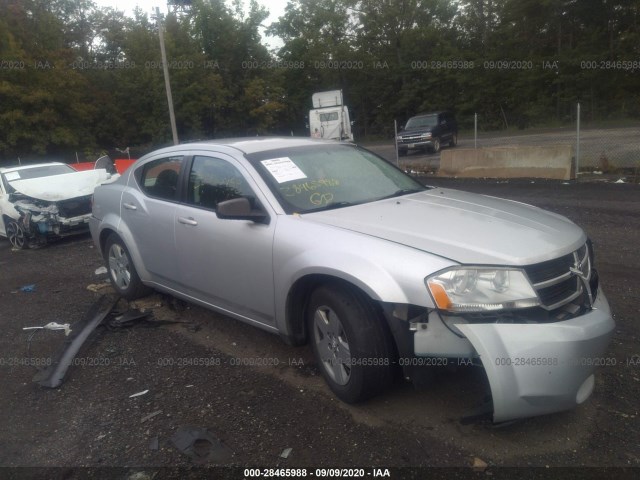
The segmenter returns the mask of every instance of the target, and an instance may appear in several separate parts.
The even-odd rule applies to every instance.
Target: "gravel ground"
[[[285,476],[321,476],[327,468],[361,468],[365,471],[344,472],[373,477],[390,469],[391,478],[511,478],[516,475],[531,478],[636,478],[640,464],[639,406],[640,360],[638,313],[640,309],[640,256],[640,186],[587,181],[581,184],[540,181],[470,181],[432,178],[427,183],[524,201],[566,215],[584,228],[594,241],[598,270],[618,325],[607,355],[609,365],[599,369],[595,391],[590,400],[573,411],[531,419],[498,428],[484,421],[464,426],[459,418],[475,406],[487,383],[481,368],[460,368],[444,371],[427,390],[417,392],[409,385],[400,382],[389,393],[356,407],[337,402],[321,379],[308,348],[285,346],[279,338],[222,316],[158,294],[132,306],[153,311],[152,319],[129,328],[109,329],[101,325],[77,357],[60,389],[46,389],[32,382],[33,375],[62,346],[64,332],[37,332],[31,340],[21,327],[80,321],[101,294],[112,294],[103,274],[95,274],[102,261],[88,236],[69,239],[38,249],[11,252],[7,241],[0,241],[0,407],[4,413],[0,435],[0,477],[11,478],[260,478],[279,473],[267,469],[299,469],[279,472]],[[224,445],[199,464],[175,448],[170,439],[181,427],[205,428]],[[36,285],[33,293],[19,290],[25,285]],[[259,468],[262,477],[244,468]],[[119,309],[130,307],[121,301]]]

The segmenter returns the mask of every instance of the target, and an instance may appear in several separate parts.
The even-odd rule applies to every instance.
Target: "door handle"
[[[183,217],[179,217],[178,220],[179,223],[186,225],[193,226],[197,226],[198,224],[198,222],[191,217],[187,218]]]
[[[127,203],[123,203],[123,207],[126,209],[131,210],[137,210],[137,207],[133,204]]]

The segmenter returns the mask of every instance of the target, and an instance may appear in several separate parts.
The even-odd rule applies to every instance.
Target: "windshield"
[[[365,150],[349,145],[338,144],[332,145],[323,144],[318,146],[263,152],[247,156],[279,200],[287,213],[304,213],[365,203],[425,190],[421,184],[381,158]]]
[[[437,115],[427,115],[425,116],[413,117],[409,119],[405,127],[407,129],[427,127],[432,127],[437,125]]]

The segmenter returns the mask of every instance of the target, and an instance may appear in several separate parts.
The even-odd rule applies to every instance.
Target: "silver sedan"
[[[387,389],[398,372],[416,382],[434,366],[463,361],[484,366],[491,387],[493,420],[497,422],[569,409],[586,400],[594,389],[595,360],[606,350],[614,325],[607,302],[599,286],[592,247],[584,231],[564,217],[519,203],[447,189],[425,187],[376,155],[353,145],[303,138],[253,138],[194,143],[161,149],[142,157],[116,182],[96,188],[90,225],[93,239],[105,258],[113,286],[121,296],[132,300],[155,289],[226,314],[278,335],[291,344],[310,343],[323,376],[334,393],[345,402],[361,401]]]

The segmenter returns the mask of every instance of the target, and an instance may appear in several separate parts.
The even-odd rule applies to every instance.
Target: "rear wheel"
[[[340,285],[325,285],[315,290],[311,296],[307,316],[310,338],[314,354],[323,376],[331,389],[340,399],[348,403],[353,403],[367,399],[381,392],[391,384],[393,379],[392,357],[393,351],[390,335],[385,328],[384,320],[368,298],[351,287]]]
[[[113,287],[120,296],[129,300],[133,300],[149,294],[152,291],[142,283],[132,262],[129,252],[120,237],[115,234],[111,234],[108,238],[105,247],[105,259],[107,266],[110,280]]]
[[[6,235],[13,248],[18,249],[25,249],[28,247],[28,243],[25,232],[23,228],[19,223],[14,220],[8,220],[5,225],[6,227]]]

